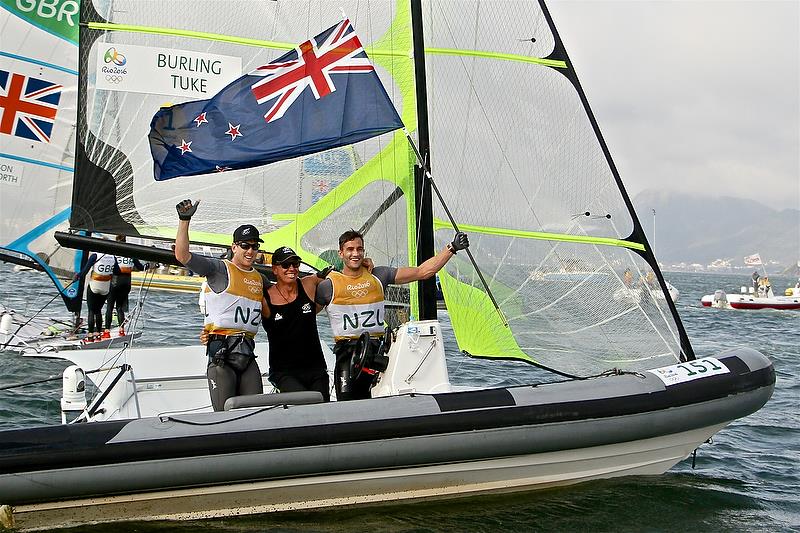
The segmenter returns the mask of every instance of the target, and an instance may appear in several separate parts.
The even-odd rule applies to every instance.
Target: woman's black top
[[[300,280],[297,280],[297,296],[293,302],[281,305],[273,305],[267,293],[267,301],[271,315],[263,323],[269,342],[269,370],[271,376],[277,373],[289,373],[297,375],[307,375],[327,370],[317,330],[315,304],[308,297]]]

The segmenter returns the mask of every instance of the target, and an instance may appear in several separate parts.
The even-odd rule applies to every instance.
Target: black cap
[[[300,256],[296,254],[294,250],[289,247],[283,246],[276,249],[272,256],[272,264],[274,265],[282,263],[287,260],[292,258],[296,258],[300,261]]]
[[[264,242],[259,236],[259,232],[257,228],[252,225],[247,224],[239,226],[234,232],[233,235],[233,242],[242,242],[251,241]]]

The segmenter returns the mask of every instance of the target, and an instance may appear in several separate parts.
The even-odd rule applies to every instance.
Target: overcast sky
[[[754,198],[777,209],[800,207],[800,1],[662,0],[549,0],[549,8],[631,197],[644,189]]]

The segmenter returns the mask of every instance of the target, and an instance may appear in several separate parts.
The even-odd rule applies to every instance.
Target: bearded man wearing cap
[[[175,257],[183,265],[206,278],[204,333],[208,333],[207,354],[208,358],[207,375],[212,404],[215,411],[222,411],[227,398],[240,395],[261,394],[263,390],[261,374],[254,351],[254,339],[262,320],[262,313],[268,313],[268,308],[264,295],[265,279],[253,268],[262,240],[256,227],[248,224],[239,226],[233,233],[230,259],[218,259],[192,254],[189,249],[189,223],[200,202],[184,200],[175,206],[180,218],[175,243]]]

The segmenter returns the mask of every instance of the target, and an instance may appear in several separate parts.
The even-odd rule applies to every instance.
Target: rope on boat
[[[170,416],[161,416],[160,418],[161,422],[172,422],[195,426],[212,426],[240,420],[280,407],[286,408],[286,405],[279,404],[265,407],[256,411],[245,414],[238,417],[215,421],[213,422],[198,422],[181,419]]]
[[[16,383],[0,387],[0,391],[10,390],[11,389],[54,381],[60,380],[64,377],[61,375],[51,375],[46,378],[32,381]],[[109,367],[100,368],[93,370],[83,372],[88,375],[89,374],[121,368],[121,366],[113,366]]]
[[[58,380],[63,379],[61,375],[52,375],[47,378],[28,382],[17,383],[0,387],[0,391],[3,391],[26,386],[31,385],[44,383]]]

